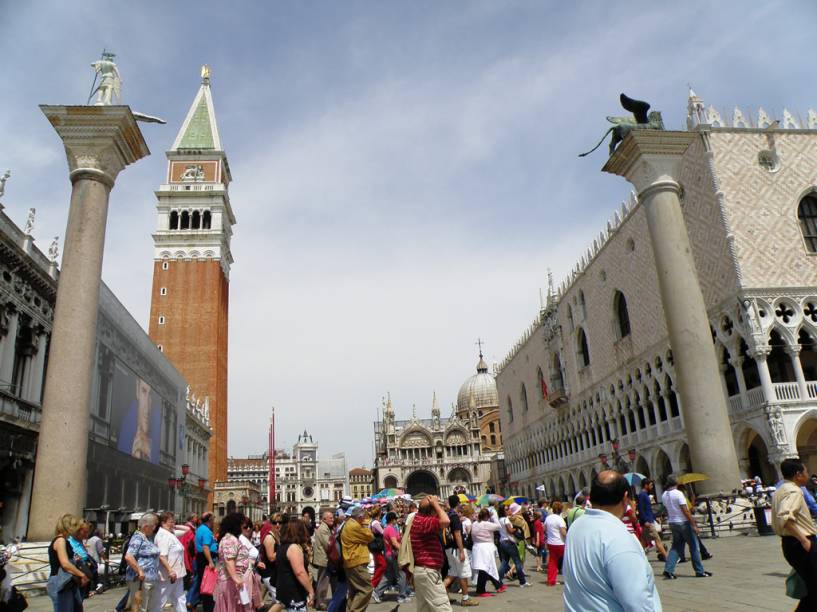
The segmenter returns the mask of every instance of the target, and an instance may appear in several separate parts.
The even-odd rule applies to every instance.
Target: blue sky
[[[536,314],[548,266],[559,280],[597,235],[629,189],[622,179],[600,173],[604,152],[579,160],[607,127],[604,116],[619,113],[619,91],[650,101],[672,130],[684,127],[688,82],[707,103],[730,115],[735,104],[747,111],[763,107],[773,115],[816,107],[811,29],[817,12],[814,3],[741,2],[630,3],[484,2],[33,2],[7,4],[0,22],[0,51],[4,60],[0,91],[0,168],[13,170],[3,201],[10,216],[22,226],[28,207],[37,207],[36,239],[45,251],[52,236],[64,234],[70,188],[61,144],[36,106],[41,103],[85,103],[92,80],[90,65],[104,47],[114,50],[123,79],[123,101],[139,111],[164,117],[169,125],[142,127],[152,155],[122,173],[112,194],[103,277],[143,326],[149,311],[156,188],[165,174],[165,155],[198,88],[200,64],[211,64],[214,104],[234,178],[230,194],[238,222],[234,229],[230,337],[230,453],[237,455],[263,451],[269,406],[277,406],[279,445],[288,447],[306,426],[320,444],[322,454],[345,451],[351,465],[371,464],[372,424],[383,395],[390,390],[399,416],[428,415],[435,389],[446,414],[463,380],[475,370],[477,336],[485,338],[486,359],[499,361]]]

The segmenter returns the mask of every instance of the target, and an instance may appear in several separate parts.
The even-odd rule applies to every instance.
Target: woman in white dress
[[[177,612],[187,612],[186,596],[183,584],[186,571],[184,560],[184,547],[175,534],[175,515],[171,512],[165,512],[160,515],[160,526],[155,535],[154,542],[159,551],[160,557],[159,580],[159,587],[160,609],[168,603]]]
[[[483,507],[478,514],[477,521],[472,524],[470,532],[473,545],[471,552],[471,565],[472,571],[477,572],[477,585],[476,594],[480,597],[492,597],[493,593],[488,593],[485,589],[488,580],[492,583],[497,593],[503,592],[508,588],[500,581],[495,559],[497,551],[494,541],[494,534],[500,530],[500,524],[496,517]]]

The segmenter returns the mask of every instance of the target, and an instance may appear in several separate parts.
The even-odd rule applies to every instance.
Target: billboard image
[[[160,460],[162,419],[162,399],[145,381],[117,363],[114,368],[111,392],[111,429],[116,438],[117,449],[136,458],[158,464]]]

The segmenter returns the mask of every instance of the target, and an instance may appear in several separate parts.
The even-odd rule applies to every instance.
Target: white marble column
[[[699,489],[703,493],[729,492],[740,485],[740,477],[728,413],[728,409],[711,335],[710,326],[679,198],[682,188],[678,181],[684,153],[692,142],[699,137],[696,133],[638,129],[631,131],[605,165],[604,170],[624,177],[635,186],[646,216],[666,322],[675,363],[676,385],[683,400],[681,404],[692,463],[698,470],[708,474],[710,479],[701,483]]]
[[[767,362],[767,358],[771,350],[767,347],[763,347],[750,352],[750,356],[755,360],[765,399],[768,404],[777,401]]]
[[[51,539],[58,516],[67,513],[82,515],[85,499],[89,414],[102,264],[109,196],[118,173],[128,165],[149,154],[145,141],[128,106],[41,106],[42,110],[64,143],[72,185],[61,272],[59,281],[36,461],[38,466],[34,481],[28,539],[34,541]]]
[[[8,320],[8,329],[3,341],[2,359],[0,361],[0,384],[12,384],[14,361],[16,349],[16,341],[18,330],[19,313],[9,307]]]
[[[785,351],[790,358],[792,363],[799,392],[800,400],[804,400],[808,398],[805,377],[799,355],[802,348],[798,345],[786,347]]]

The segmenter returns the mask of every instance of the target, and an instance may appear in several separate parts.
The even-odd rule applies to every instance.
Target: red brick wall
[[[208,486],[212,487],[215,480],[227,480],[227,375],[229,282],[226,278],[218,261],[208,260],[168,260],[168,270],[163,270],[161,261],[155,261],[149,328],[149,335],[187,380],[193,393],[199,398],[209,397],[210,419],[213,436],[210,440]],[[165,324],[159,325],[159,316],[165,316]],[[163,287],[167,289],[167,295],[160,295]]]

